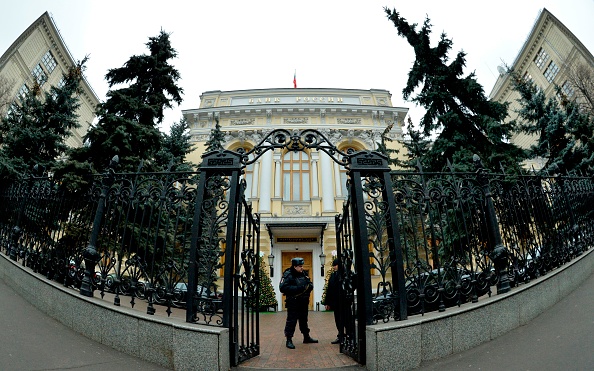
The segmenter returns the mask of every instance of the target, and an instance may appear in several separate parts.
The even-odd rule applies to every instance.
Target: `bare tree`
[[[594,66],[579,62],[575,62],[570,65],[567,74],[567,80],[574,92],[576,100],[576,102],[580,108],[580,111],[594,118]]]
[[[14,97],[12,96],[11,92],[14,85],[14,81],[4,76],[0,76],[0,118],[5,116],[10,105]]]

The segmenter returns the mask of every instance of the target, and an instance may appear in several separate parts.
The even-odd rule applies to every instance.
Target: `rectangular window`
[[[553,62],[555,61],[551,61],[546,69],[544,73],[544,75],[548,82],[553,82],[554,78],[555,78],[559,71],[559,67]]]
[[[562,92],[569,98],[570,98],[574,95],[575,91],[574,91],[573,87],[569,81],[565,81],[561,88]]]
[[[32,74],[36,80],[40,87],[41,86],[47,81],[47,76],[45,72],[43,70],[40,64],[39,64],[33,69]]]
[[[25,97],[29,91],[29,89],[27,85],[25,84],[23,84],[19,90],[17,96],[21,98],[25,98]]]
[[[540,49],[537,55],[534,60],[534,61],[536,65],[539,69],[543,69],[542,68],[548,60],[549,58],[549,56],[543,48],[540,48]]]
[[[51,74],[57,65],[57,63],[50,51],[49,51],[43,56],[42,61],[46,68],[46,69],[50,75]]]

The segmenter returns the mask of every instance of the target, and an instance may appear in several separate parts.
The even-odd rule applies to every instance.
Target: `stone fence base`
[[[230,369],[229,343],[229,331],[225,328],[186,323],[176,318],[163,319],[145,314],[129,308],[117,307],[98,298],[88,298],[30,271],[0,253],[0,277],[21,296],[42,311],[77,332],[93,340],[139,358],[176,370],[213,370],[226,371]]]
[[[551,272],[529,283],[514,288],[506,294],[492,296],[473,304],[467,303],[460,307],[448,308],[445,313],[433,312],[423,315],[413,316],[405,321],[368,326],[366,331],[367,343],[366,353],[367,369],[375,371],[400,369],[407,370],[419,367],[423,361],[429,361],[467,350],[500,336],[509,331],[525,324],[569,294],[594,273],[594,249],[589,249],[582,256]]]
[[[467,303],[458,308],[448,308],[445,313],[434,312],[410,317],[405,321],[367,326],[366,369],[374,371],[397,369],[407,370],[419,367],[423,361],[429,361],[472,348],[500,336],[513,329],[525,324],[562,299],[594,273],[594,249],[590,249],[580,257],[538,279],[514,288],[508,293],[485,298],[474,304]],[[115,306],[98,298],[88,298],[36,274],[0,254],[0,277],[19,294],[42,311],[74,330],[91,339],[142,359],[176,370],[214,370],[225,371],[230,369],[229,346],[229,331],[225,328],[186,323],[176,318],[163,319],[128,308]]]

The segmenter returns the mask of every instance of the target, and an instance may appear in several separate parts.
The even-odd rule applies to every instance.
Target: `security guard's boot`
[[[304,339],[303,343],[307,344],[308,343],[318,343],[318,340],[313,338],[308,335],[310,334],[306,334],[305,336],[304,334]]]
[[[295,345],[293,344],[292,339],[291,337],[287,337],[286,343],[286,347],[290,349],[295,349]]]

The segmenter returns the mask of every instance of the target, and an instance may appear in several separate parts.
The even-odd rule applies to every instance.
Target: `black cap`
[[[340,264],[340,260],[337,258],[338,259],[334,259],[332,263],[332,266],[336,266]]]
[[[296,257],[292,259],[292,266],[295,266],[304,265],[304,259],[300,257]]]

